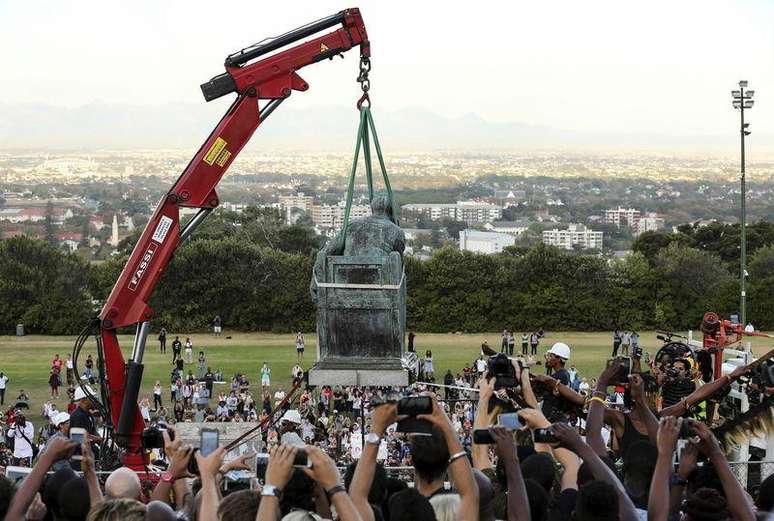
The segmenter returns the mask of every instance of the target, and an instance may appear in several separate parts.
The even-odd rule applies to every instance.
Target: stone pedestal
[[[317,271],[325,280],[315,280],[317,311],[318,363],[310,369],[310,385],[356,385],[367,386],[390,385],[400,386],[408,385],[408,373],[403,367],[400,360],[404,351],[406,295],[406,284],[401,253],[393,252],[385,256],[339,256],[333,255],[318,259],[323,268]]]
[[[330,385],[353,386],[407,386],[409,382],[409,375],[407,370],[403,368],[400,359],[379,359],[367,358],[357,359],[353,357],[346,358],[328,358],[312,367],[309,372],[309,384],[317,386]]]

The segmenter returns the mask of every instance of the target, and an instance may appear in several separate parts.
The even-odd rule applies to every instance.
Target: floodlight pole
[[[751,133],[746,128],[750,125],[745,123],[744,114],[745,108],[751,108],[754,102],[753,97],[754,91],[749,89],[745,92],[748,85],[748,81],[739,81],[739,90],[732,91],[733,103],[733,107],[740,109],[741,168],[740,183],[741,181],[740,200],[740,285],[740,321],[743,327],[747,325],[746,306],[746,185],[745,162],[745,137]]]
[[[745,164],[745,149],[744,98],[744,87],[740,87],[741,100],[740,109],[740,126],[741,148],[741,219],[740,278],[740,321],[743,327],[747,325],[746,314],[746,187]]]

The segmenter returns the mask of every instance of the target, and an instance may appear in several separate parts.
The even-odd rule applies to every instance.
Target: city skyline
[[[726,2],[651,2],[644,4],[597,2],[592,5],[559,1],[530,4],[477,3],[474,12],[468,3],[448,2],[441,12],[434,4],[385,3],[359,1],[373,47],[372,89],[376,109],[396,112],[413,106],[452,120],[472,113],[493,124],[511,122],[581,133],[639,133],[675,137],[729,135],[731,143],[739,115],[730,108],[730,91],[743,78],[759,93],[750,117],[752,130],[763,147],[774,132],[774,106],[764,88],[774,83],[774,37],[766,27],[774,12],[774,5],[762,1]],[[5,52],[0,58],[4,74],[4,110],[21,106],[81,107],[99,101],[109,104],[164,107],[173,103],[198,104],[202,114],[220,114],[230,101],[225,99],[205,104],[198,85],[221,72],[225,55],[260,39],[280,33],[349,6],[342,2],[316,2],[313,8],[296,9],[241,3],[228,5],[241,16],[214,16],[210,7],[199,2],[156,3],[0,1],[0,17],[9,22],[0,37]],[[306,68],[300,73],[311,85],[310,91],[292,95],[293,109],[351,105],[357,97],[357,52],[348,52],[344,58]]]

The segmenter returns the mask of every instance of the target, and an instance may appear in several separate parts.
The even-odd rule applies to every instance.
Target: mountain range
[[[71,108],[40,104],[0,104],[0,149],[125,149],[198,147],[215,125],[225,109],[223,104],[176,103],[161,106],[116,104],[96,101],[79,107]],[[703,135],[675,137],[666,134],[595,132],[565,130],[517,122],[499,123],[488,121],[475,114],[448,118],[418,107],[385,111],[374,107],[373,115],[384,148],[410,150],[467,149],[471,150],[574,147],[655,149],[662,150],[710,149],[735,150],[736,142],[734,135]],[[248,150],[259,151],[267,147],[340,151],[353,150],[358,117],[354,107],[331,106],[301,109],[281,105],[259,129],[260,140],[253,139]]]

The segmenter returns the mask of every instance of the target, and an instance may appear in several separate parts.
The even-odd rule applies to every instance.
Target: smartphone
[[[533,430],[533,443],[556,443],[558,440],[554,435],[550,428],[539,428]]]
[[[75,441],[78,445],[78,451],[80,451],[80,447],[87,438],[87,433],[86,429],[82,428],[75,427],[70,429],[70,440]],[[72,455],[72,460],[82,460],[82,456],[80,454]]]
[[[612,385],[624,385],[628,383],[631,372],[632,366],[630,357],[620,357],[622,365],[618,373],[613,377],[609,383]],[[607,360],[606,367],[611,367],[616,361],[615,357]]]
[[[207,457],[219,447],[219,429],[202,428],[200,432],[200,452],[203,457]]]
[[[485,429],[475,429],[473,432],[473,443],[481,445],[490,445],[496,443],[492,437],[488,429],[484,428]]]
[[[406,397],[399,400],[397,406],[397,415],[405,415],[413,417],[422,414],[432,414],[432,402],[430,396],[413,396],[411,397]]]
[[[518,430],[522,428],[522,423],[521,423],[517,413],[513,412],[514,413],[504,413],[498,415],[498,425],[510,431]]]
[[[308,458],[307,452],[304,450],[299,448],[295,454],[293,466],[296,468],[312,468],[311,462]]]
[[[265,479],[266,471],[268,466],[269,458],[269,453],[257,453],[256,456],[255,469],[256,467],[256,477],[263,482]]]

